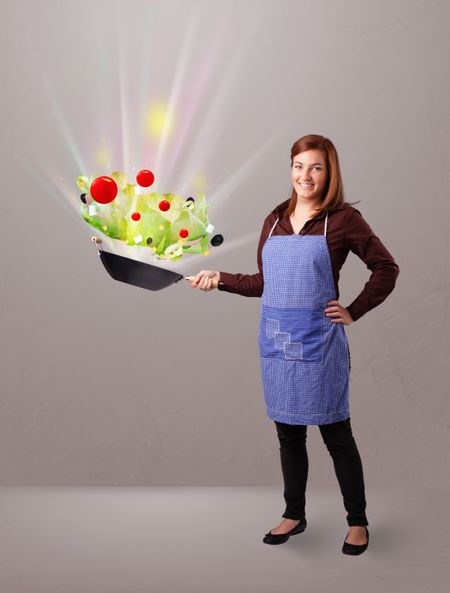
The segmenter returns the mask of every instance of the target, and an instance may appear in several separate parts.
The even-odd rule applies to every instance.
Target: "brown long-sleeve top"
[[[399,268],[392,256],[364,219],[360,211],[345,202],[340,208],[328,212],[327,239],[337,297],[339,300],[339,291],[338,284],[340,271],[350,251],[356,254],[367,266],[371,273],[370,277],[363,289],[350,305],[346,307],[352,319],[356,321],[367,312],[383,302],[393,290],[399,273]],[[275,222],[279,218],[271,236],[295,234],[287,212],[288,199],[275,208],[265,219],[259,241],[257,256],[259,272],[255,274],[248,274],[220,272],[219,290],[247,296],[261,297],[263,290],[264,278],[262,262],[262,249]],[[306,222],[299,234],[320,235],[324,233],[324,211]]]

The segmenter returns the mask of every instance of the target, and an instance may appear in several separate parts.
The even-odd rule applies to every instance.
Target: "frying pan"
[[[112,278],[119,281],[149,290],[155,291],[163,289],[183,279],[190,280],[191,276],[184,276],[176,272],[146,263],[138,261],[119,255],[104,251],[101,245],[101,240],[96,237],[92,237],[92,240],[95,244],[101,260],[105,268]]]

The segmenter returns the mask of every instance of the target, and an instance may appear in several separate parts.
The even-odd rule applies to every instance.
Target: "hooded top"
[[[399,273],[399,267],[387,249],[364,219],[360,211],[347,203],[343,205],[328,211],[328,222],[326,239],[330,255],[333,276],[337,298],[339,300],[339,290],[338,285],[340,271],[350,251],[354,253],[365,263],[371,274],[363,289],[350,305],[346,308],[354,322],[370,310],[382,303],[393,290]],[[264,277],[262,266],[262,248],[277,218],[279,218],[271,236],[295,234],[287,212],[289,199],[280,204],[265,218],[258,245],[257,258],[259,272],[255,274],[248,274],[220,272],[218,290],[249,296],[261,297],[263,291]],[[322,235],[324,231],[322,218],[326,217],[324,211],[305,223],[299,234]]]

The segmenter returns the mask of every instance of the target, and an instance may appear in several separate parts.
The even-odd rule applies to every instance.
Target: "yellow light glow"
[[[208,250],[206,250],[202,253],[206,256],[209,256],[210,255]]]
[[[203,172],[199,171],[194,175],[194,176],[192,180],[192,185],[195,191],[198,192],[204,192],[206,187],[207,180],[206,177]]]
[[[174,132],[174,121],[173,114],[169,112],[168,106],[162,102],[156,102],[149,106],[146,122],[146,128],[147,132],[150,137],[158,139],[165,133],[169,139]]]
[[[109,165],[111,158],[110,153],[103,138],[100,138],[100,145],[97,149],[95,156],[95,160],[98,165],[105,167]]]

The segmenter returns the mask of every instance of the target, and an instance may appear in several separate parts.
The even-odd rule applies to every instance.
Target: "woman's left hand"
[[[349,313],[346,308],[339,304],[338,300],[332,300],[328,302],[328,307],[324,311],[327,317],[332,317],[334,318],[329,320],[334,323],[341,323],[345,325],[350,325],[354,321],[351,317]]]

